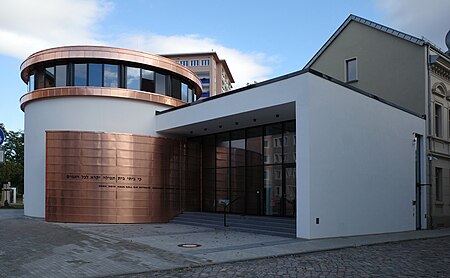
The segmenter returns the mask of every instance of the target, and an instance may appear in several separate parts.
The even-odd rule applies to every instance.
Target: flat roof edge
[[[426,116],[420,114],[389,101],[370,93],[358,88],[352,86],[346,83],[329,76],[318,71],[310,68],[304,68],[304,69],[284,75],[267,80],[259,83],[249,85],[245,87],[240,88],[218,95],[217,95],[201,100],[195,102],[161,111],[156,111],[155,114],[160,115],[180,109],[196,105],[231,95],[244,91],[263,86],[267,85],[301,75],[306,73],[310,73],[316,76],[341,86],[385,104],[410,114],[425,120]]]

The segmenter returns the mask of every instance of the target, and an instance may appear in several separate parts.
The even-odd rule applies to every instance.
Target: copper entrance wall
[[[46,220],[56,222],[128,223],[141,223],[166,222],[184,209],[198,210],[200,197],[198,181],[199,173],[199,147],[193,143],[187,143],[172,139],[128,134],[64,131],[46,131]]]

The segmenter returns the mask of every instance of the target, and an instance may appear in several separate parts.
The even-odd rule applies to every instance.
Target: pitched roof
[[[391,28],[369,20],[359,17],[355,15],[351,14],[319,50],[305,66],[304,68],[310,67],[316,60],[327,48],[334,40],[334,39],[338,37],[343,30],[353,21],[357,22],[386,33],[399,38],[415,44],[421,46],[428,43],[426,41],[413,36]]]

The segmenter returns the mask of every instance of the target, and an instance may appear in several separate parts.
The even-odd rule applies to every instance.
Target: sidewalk
[[[0,210],[0,232],[6,240],[0,241],[0,277],[42,276],[51,277],[91,277],[143,272],[224,262],[228,262],[336,249],[398,241],[450,236],[450,229],[405,232],[399,233],[311,240],[296,239],[207,228],[176,224],[146,224],[124,225],[48,223],[42,220],[24,217],[23,210]],[[179,247],[180,244],[197,244],[202,246],[194,248]]]

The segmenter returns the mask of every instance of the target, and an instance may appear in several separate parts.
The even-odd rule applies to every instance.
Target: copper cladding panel
[[[120,88],[107,88],[85,87],[56,87],[50,88],[39,89],[28,93],[22,96],[20,100],[20,105],[23,112],[24,108],[28,102],[40,99],[53,97],[76,96],[110,97],[130,99],[161,104],[173,107],[177,107],[186,104],[186,102],[171,97],[148,92],[136,91]]]
[[[192,161],[199,158],[197,149],[193,149],[194,155],[185,151],[186,144],[176,140],[156,137],[125,134],[65,131],[47,131],[46,188],[46,220],[53,222],[127,223],[143,223],[166,222],[177,214],[181,212],[188,198],[189,208],[196,207],[198,197],[198,184],[194,185],[189,183],[193,176],[197,176],[195,172],[187,175],[184,163],[190,160],[193,168],[198,165]]]

